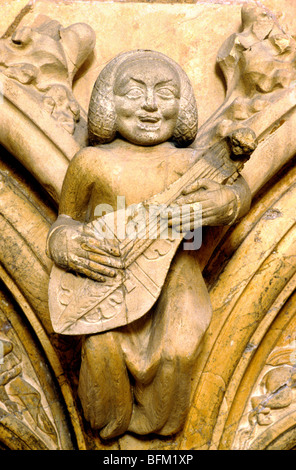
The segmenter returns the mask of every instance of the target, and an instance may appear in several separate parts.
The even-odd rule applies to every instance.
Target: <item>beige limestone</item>
[[[27,91],[10,78],[3,77],[7,102],[1,121],[1,142],[21,163],[13,165],[10,157],[3,152],[1,158],[1,233],[0,276],[6,287],[5,296],[1,296],[0,337],[5,359],[0,370],[2,427],[0,433],[1,447],[44,449],[48,448],[134,449],[291,449],[295,444],[295,392],[294,388],[295,340],[295,187],[294,97],[293,81],[284,83],[284,94],[272,89],[271,106],[253,116],[244,114],[251,104],[240,88],[239,96],[244,98],[230,113],[227,105],[223,110],[232,123],[236,120],[254,130],[260,142],[243,172],[254,199],[250,212],[231,229],[210,227],[204,231],[203,246],[196,254],[205,278],[213,309],[213,317],[194,365],[191,405],[184,429],[170,438],[142,440],[128,434],[106,445],[86,424],[77,399],[78,365],[75,360],[80,354],[79,338],[63,339],[53,333],[47,305],[47,289],[51,263],[45,256],[46,234],[55,218],[63,181],[70,161],[80,146],[71,135],[40,111],[36,102],[26,108]],[[67,27],[78,21],[85,21],[94,29],[97,40],[95,53],[78,73],[74,83],[73,92],[83,111],[87,110],[94,81],[106,62],[120,52],[141,47],[160,50],[181,65],[191,79],[197,100],[200,126],[212,116],[208,124],[200,129],[196,142],[212,140],[211,129],[224,115],[214,114],[225,98],[224,82],[216,69],[217,52],[228,37],[239,30],[241,2],[206,2],[194,4],[140,4],[36,1],[33,12],[22,22],[34,20],[40,13],[57,20]],[[282,25],[295,32],[295,2],[261,1],[276,13]],[[26,2],[16,1],[2,2],[1,31],[5,31]],[[44,369],[48,363],[66,404],[67,422],[53,386],[45,377]],[[86,361],[95,377],[94,359],[87,353],[98,346],[90,342],[84,349]],[[20,318],[20,313],[38,337],[38,345],[28,337],[27,326]],[[227,121],[218,127],[219,139],[230,129]],[[118,352],[110,335],[105,337],[109,351]],[[30,362],[40,349],[36,361],[43,366],[31,369]],[[69,440],[69,425],[74,432],[77,442]],[[29,389],[32,396],[30,403],[25,400]],[[259,57],[271,58],[262,49]],[[228,84],[228,95],[237,90]],[[39,183],[55,201],[45,195]],[[286,43],[278,41],[279,50]],[[13,327],[8,330],[7,318]],[[247,65],[252,66],[252,56]],[[271,85],[276,85],[278,76]]]

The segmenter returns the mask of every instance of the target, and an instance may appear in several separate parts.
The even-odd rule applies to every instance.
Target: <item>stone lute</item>
[[[133,235],[120,239],[110,221],[110,213],[90,223],[101,237],[103,232],[106,238],[118,238],[121,255],[124,262],[124,267],[115,278],[107,278],[105,282],[98,282],[78,274],[53,266],[49,283],[55,285],[55,289],[49,289],[49,305],[53,327],[56,332],[64,334],[92,334],[115,328],[129,323],[141,317],[150,310],[158,298],[166,278],[172,260],[180,244],[184,238],[184,233],[177,235],[167,228],[167,218],[160,212],[149,221],[149,236],[147,236],[147,217],[152,215],[148,212],[150,207],[161,207],[163,211],[175,202],[185,188],[198,179],[206,178],[221,184],[230,184],[236,180],[243,165],[242,160],[231,160],[231,147],[227,139],[223,139],[202,153],[196,149],[196,162],[188,171],[169,186],[166,190],[141,204],[142,215],[140,222],[133,220],[128,222],[137,230]],[[112,213],[112,222],[118,214]]]

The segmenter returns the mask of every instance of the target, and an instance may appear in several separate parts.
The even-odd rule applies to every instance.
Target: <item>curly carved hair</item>
[[[90,145],[102,144],[110,142],[115,138],[117,130],[116,125],[116,113],[114,103],[114,94],[113,90],[116,77],[121,65],[130,60],[134,60],[137,58],[147,57],[164,61],[174,68],[177,72],[179,76],[181,88],[181,92],[178,117],[172,139],[175,144],[180,147],[185,147],[191,144],[197,135],[198,121],[197,106],[192,86],[186,74],[180,66],[174,61],[165,55],[159,52],[147,50],[137,50],[120,54],[108,63],[100,73],[95,83],[91,97],[88,116],[88,123],[89,141]]]

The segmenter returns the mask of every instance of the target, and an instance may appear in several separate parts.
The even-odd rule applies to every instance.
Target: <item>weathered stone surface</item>
[[[196,260],[203,274],[213,309],[213,315],[194,365],[190,410],[184,428],[167,439],[139,439],[128,433],[107,444],[90,428],[83,415],[77,394],[81,338],[63,338],[53,332],[48,310],[47,290],[52,263],[45,255],[47,231],[56,217],[61,197],[62,184],[70,162],[82,145],[84,129],[78,137],[67,117],[57,125],[57,114],[48,112],[57,95],[45,96],[45,109],[41,109],[37,95],[26,105],[34,86],[34,70],[23,66],[11,69],[11,64],[1,61],[4,100],[0,122],[0,141],[11,154],[1,153],[0,208],[0,277],[4,287],[1,294],[0,347],[4,361],[0,363],[1,446],[19,449],[73,448],[86,449],[261,449],[292,449],[295,445],[295,255],[295,137],[294,42],[296,5],[293,0],[267,0],[260,3],[274,12],[281,26],[293,36],[284,35],[279,26],[263,17],[250,30],[247,16],[241,30],[241,6],[256,2],[226,1],[159,3],[58,2],[38,0],[21,20],[19,28],[38,23],[42,14],[67,28],[76,23],[86,22],[94,31],[96,38],[95,48],[75,76],[70,90],[80,107],[81,122],[85,122],[93,84],[106,63],[121,52],[140,48],[158,50],[175,60],[189,75],[197,101],[200,128],[194,147],[221,139],[242,127],[252,129],[258,139],[258,144],[241,173],[250,187],[253,201],[250,211],[233,227],[208,227],[203,230],[203,244],[196,254]],[[99,346],[93,335],[83,346],[84,364],[80,394],[83,403],[99,373],[92,355],[103,355],[110,370],[121,362],[116,336],[106,334],[104,344]],[[3,35],[27,1],[15,0],[1,4],[0,30]],[[115,403],[119,410],[130,399],[126,379],[122,376],[116,384],[123,397]],[[99,398],[108,402],[108,388],[101,390]],[[127,355],[129,346],[123,334],[120,339]],[[145,422],[134,420],[132,431]],[[238,140],[232,138],[232,152]],[[90,392],[90,401],[98,398]],[[243,134],[245,145],[250,140]],[[76,442],[69,437],[75,435]]]

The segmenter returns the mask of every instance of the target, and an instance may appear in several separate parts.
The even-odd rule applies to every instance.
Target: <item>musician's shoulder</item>
[[[94,147],[88,146],[90,147],[85,147],[78,151],[71,162],[72,167],[74,165],[79,168],[91,167],[94,165],[99,165],[100,161],[102,161],[107,157],[107,152],[103,146],[98,146]]]
[[[196,151],[194,148],[188,147],[184,147],[186,148],[178,148],[176,154],[175,154],[178,159],[183,160],[184,164],[185,162],[190,164],[195,162],[198,156]]]

